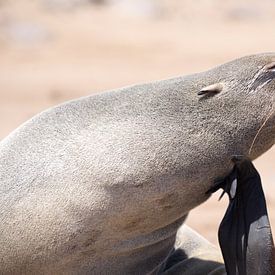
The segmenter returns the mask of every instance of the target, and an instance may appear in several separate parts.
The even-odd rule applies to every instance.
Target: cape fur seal
[[[18,128],[0,143],[0,274],[141,274],[156,272],[173,247],[176,233],[189,211],[207,199],[206,191],[213,185],[215,178],[227,175],[232,168],[231,157],[237,154],[254,159],[273,146],[275,134],[273,114],[257,136],[258,131],[273,107],[275,88],[275,53],[248,56],[235,60],[205,72],[141,85],[137,85],[71,101],[42,112]],[[186,256],[196,245],[196,237],[186,240]],[[253,150],[249,150],[253,142]]]

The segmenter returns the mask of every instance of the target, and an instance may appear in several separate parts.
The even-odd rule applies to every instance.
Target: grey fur
[[[0,274],[144,274],[157,268],[165,258],[173,246],[176,233],[188,212],[208,198],[205,194],[215,179],[228,173],[232,167],[230,160],[232,155],[238,154],[254,159],[272,146],[275,139],[274,114],[257,137],[250,157],[248,153],[252,141],[274,104],[275,83],[274,73],[265,71],[264,67],[275,59],[275,54],[270,53],[245,57],[225,64],[205,72],[146,84],[128,87],[71,101],[42,112],[21,126],[0,143]],[[197,95],[200,89],[219,82],[223,87],[220,93]]]

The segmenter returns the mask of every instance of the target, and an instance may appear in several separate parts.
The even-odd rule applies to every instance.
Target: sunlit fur
[[[0,274],[144,274],[157,268],[166,257],[174,244],[176,232],[184,220],[187,213],[208,198],[205,194],[216,178],[227,174],[232,167],[231,156],[237,154],[255,158],[273,146],[275,136],[274,115],[270,118],[257,137],[250,156],[248,152],[254,138],[274,104],[275,86],[274,73],[265,71],[264,66],[274,61],[275,54],[259,54],[238,59],[205,72],[141,85],[137,85],[71,101],[42,112],[21,126],[0,143]],[[197,95],[203,88],[216,83],[223,86],[220,93]]]

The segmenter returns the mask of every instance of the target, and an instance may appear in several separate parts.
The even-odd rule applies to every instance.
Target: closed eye
[[[267,64],[264,68],[265,71],[268,72],[275,72],[275,62],[270,62],[272,63]]]
[[[253,79],[249,87],[250,92],[252,92],[258,90],[262,88],[266,85],[273,80],[275,80],[275,61],[272,61],[264,66],[256,75]]]

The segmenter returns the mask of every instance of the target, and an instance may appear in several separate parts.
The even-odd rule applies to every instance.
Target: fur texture
[[[71,101],[42,112],[21,126],[0,143],[0,274],[143,274],[153,271],[167,256],[174,244],[177,230],[183,222],[188,212],[208,198],[205,194],[216,178],[226,175],[232,167],[231,156],[238,154],[254,159],[272,146],[275,138],[274,115],[270,118],[258,136],[250,156],[249,149],[254,137],[274,104],[275,84],[275,72],[267,71],[265,66],[275,60],[275,54],[260,54],[246,57],[230,62],[205,72],[156,82],[128,87]],[[217,83],[222,91],[197,95],[199,91],[208,86]]]

